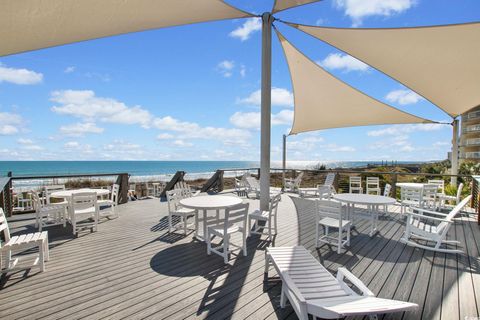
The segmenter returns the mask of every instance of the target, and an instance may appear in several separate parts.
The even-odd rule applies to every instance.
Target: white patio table
[[[99,189],[85,188],[81,188],[83,189],[68,190],[64,190],[53,192],[51,193],[50,197],[59,198],[71,198],[73,194],[78,193],[91,192],[89,193],[95,192],[98,196],[102,196],[110,194],[110,191],[107,189]]]
[[[424,187],[425,184],[423,183],[415,183],[408,182],[404,183],[397,183],[396,186],[402,188],[411,188],[416,189],[416,188],[420,189]]]
[[[220,210],[230,208],[238,205],[244,202],[241,198],[235,196],[213,195],[208,195],[206,196],[198,196],[187,198],[180,200],[180,203],[183,207],[197,210],[197,216],[195,220],[195,237],[201,241],[205,241],[205,236],[207,233],[207,212],[210,210],[215,210],[217,214],[217,219]],[[198,217],[198,211],[202,211],[203,219],[203,235],[200,235],[198,231],[199,220]]]
[[[352,193],[333,194],[333,199],[343,203],[347,204],[347,214],[350,219],[354,219],[354,211],[355,205],[366,205],[369,216],[368,218],[371,222],[371,230],[369,234],[371,237],[377,230],[378,225],[379,205],[392,205],[397,201],[393,198],[379,195],[364,194]]]

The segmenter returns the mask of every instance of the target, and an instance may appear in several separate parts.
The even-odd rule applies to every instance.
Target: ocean
[[[14,176],[32,176],[55,175],[91,174],[110,173],[127,173],[134,177],[154,177],[174,174],[177,171],[181,170],[190,175],[205,175],[210,174],[219,169],[231,169],[252,168],[259,167],[259,162],[251,161],[0,161],[0,176],[6,176],[8,172],[12,172]],[[287,161],[287,167],[291,169],[307,169],[316,167],[320,164],[324,164],[328,168],[351,168],[367,166],[369,164],[380,163],[369,161]],[[281,161],[273,161],[271,165],[274,168],[281,168]]]

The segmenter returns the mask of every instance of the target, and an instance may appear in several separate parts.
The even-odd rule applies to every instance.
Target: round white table
[[[378,223],[378,215],[379,211],[378,209],[380,205],[391,205],[396,203],[396,199],[389,197],[379,195],[375,195],[354,193],[344,193],[342,194],[337,194],[333,195],[333,199],[343,203],[347,204],[347,212],[349,219],[353,219],[355,205],[359,204],[367,206],[367,212],[369,215],[365,218],[371,221],[371,226],[370,237],[377,231]]]
[[[107,189],[98,189],[85,188],[81,189],[69,190],[64,190],[53,192],[51,193],[50,197],[59,198],[68,198],[72,197],[73,194],[79,193],[90,192],[90,193],[95,192],[98,196],[102,196],[110,194],[110,191]]]
[[[200,240],[205,241],[205,236],[207,233],[207,210],[215,210],[217,214],[217,221],[219,217],[219,210],[230,208],[238,205],[244,202],[241,198],[235,196],[213,195],[209,195],[207,196],[198,196],[187,198],[180,200],[180,204],[185,208],[194,209],[198,212],[198,211],[202,211],[203,217],[203,235],[199,235],[198,230],[199,219],[196,216],[195,223],[195,237]]]
[[[396,186],[402,188],[411,188],[416,189],[416,188],[420,189],[424,187],[425,184],[423,183],[412,183],[409,182],[405,183],[397,183]]]

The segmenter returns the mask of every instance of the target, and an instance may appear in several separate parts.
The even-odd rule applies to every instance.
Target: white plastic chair
[[[458,205],[456,204],[460,203],[461,196],[464,185],[463,183],[460,183],[457,189],[457,191],[456,196],[445,195],[445,194],[441,196],[441,203],[442,207],[446,207],[447,202],[450,201],[454,203],[454,205]]]
[[[225,210],[225,218],[223,222],[217,225],[212,225],[207,227],[207,233],[206,237],[207,247],[207,254],[211,255],[212,252],[224,258],[224,263],[227,264],[229,260],[229,254],[231,253],[230,246],[236,247],[242,250],[245,257],[247,254],[246,240],[247,236],[247,224],[249,203],[242,204]],[[233,244],[230,240],[230,236],[235,233],[242,233],[242,245]],[[212,235],[223,239],[223,244],[216,247],[212,247],[211,240]]]
[[[68,201],[57,198],[52,197],[51,195],[53,192],[66,190],[65,189],[65,185],[51,185],[47,186],[44,186],[44,191],[45,203],[48,205],[52,203],[52,199],[53,201],[57,205],[65,205],[65,207],[68,203]]]
[[[188,224],[188,218],[196,215],[196,211],[193,209],[189,209],[184,207],[179,203],[182,199],[186,198],[184,189],[175,189],[166,192],[168,208],[168,218],[169,232],[171,232],[174,227],[172,221],[174,216],[180,217],[183,224],[183,228],[185,236],[187,234]]]
[[[428,180],[428,184],[431,185],[436,185],[437,187],[437,193],[436,198],[438,202],[438,207],[444,207],[443,203],[444,205],[443,197],[445,194],[445,181],[443,180]]]
[[[381,193],[380,185],[380,181],[378,177],[367,177],[366,180],[366,194],[371,194],[380,195]]]
[[[38,195],[36,191],[31,192],[34,205],[36,222],[35,223],[35,227],[38,227],[40,232],[41,232],[44,227],[55,225],[61,225],[66,226],[67,209],[65,205],[52,203],[53,204],[44,204]]]
[[[299,319],[308,320],[311,314],[314,320],[318,318],[327,319],[337,319],[348,317],[370,316],[371,319],[376,319],[376,314],[392,313],[415,309],[419,306],[413,303],[375,297],[374,293],[368,289],[362,281],[344,267],[338,269],[336,278],[316,259],[302,246],[294,247],[268,247],[266,251],[265,264],[265,273],[268,278],[269,265],[274,266],[282,282],[280,302],[280,307],[284,308],[288,299]]]
[[[438,186],[435,184],[425,184],[422,190],[422,201],[420,207],[424,208],[428,208],[435,209],[438,207],[437,204],[437,200]]]
[[[304,172],[301,172],[297,177],[293,179],[285,178],[284,183],[284,188],[286,191],[297,192],[300,187],[301,182],[304,175]]]
[[[429,250],[448,253],[462,253],[462,251],[457,249],[450,249],[440,247],[444,244],[459,244],[459,241],[447,240],[446,239],[447,234],[456,216],[468,203],[471,199],[471,195],[469,195],[453,208],[449,214],[445,214],[420,208],[416,208],[412,207],[407,210],[407,219],[405,232],[400,241],[409,245]],[[424,245],[412,240],[416,238],[416,239],[427,240]],[[428,244],[433,242],[433,246]]]
[[[360,176],[350,176],[349,179],[349,193],[363,193],[362,181]]]
[[[390,195],[392,187],[389,183],[385,184],[384,189],[383,196],[388,197],[390,197]],[[384,212],[387,213],[388,211],[388,205],[384,205],[383,208],[384,206]]]
[[[45,262],[49,260],[48,232],[46,231],[19,235],[11,237],[8,224],[3,209],[0,207],[0,234],[3,234],[4,242],[0,241],[0,272],[5,273],[21,269],[29,268],[33,266],[39,265],[41,272],[45,271]],[[14,258],[12,257],[15,253],[19,253],[36,247],[38,248],[38,254],[34,254],[33,261],[30,262],[27,267],[19,265],[19,261],[24,261],[31,257],[31,255],[20,255]],[[6,261],[2,261],[4,257]]]
[[[334,189],[334,184],[336,175],[337,174],[333,172],[329,172],[326,177],[324,182],[323,186],[330,187],[331,189],[331,193],[335,194],[336,192],[335,187]]]
[[[249,199],[252,193],[254,194],[254,198],[256,199],[260,197],[260,185],[258,180],[252,176],[248,176],[250,177],[246,177],[246,195]]]
[[[337,253],[340,254],[343,247],[350,244],[350,237],[351,221],[343,219],[346,214],[345,209],[340,202],[329,200],[316,200],[316,234],[315,238],[316,242],[316,247],[319,247],[320,242],[332,245],[337,246]],[[338,234],[336,238],[329,235],[329,228],[334,228],[338,229]],[[325,235],[320,237],[320,228],[325,227]],[[344,236],[344,231],[346,234],[346,239]]]
[[[411,206],[420,207],[422,204],[423,188],[418,188],[402,187],[401,190],[401,213],[405,213],[405,208]]]
[[[100,217],[114,218],[118,218],[117,206],[118,204],[119,185],[117,184],[113,184],[112,187],[110,195],[110,199],[107,199],[97,200],[99,207],[108,207],[104,209],[100,209]]]
[[[73,234],[77,237],[80,230],[86,229],[90,229],[91,232],[97,231],[98,222],[99,218],[99,208],[97,200],[97,194],[94,192],[81,192],[73,194],[69,201],[69,219],[72,225],[73,229]]]
[[[248,225],[249,235],[254,234],[265,234],[267,230],[269,239],[272,240],[272,230],[273,228],[273,234],[277,234],[278,230],[277,225],[277,217],[278,205],[281,200],[281,194],[277,194],[277,195],[271,198],[269,205],[269,210],[265,211],[258,210],[258,209],[249,214],[248,219]],[[260,221],[265,222],[265,226],[259,226]],[[253,226],[253,231],[252,228],[252,220],[256,222]],[[272,223],[275,226],[272,228]]]

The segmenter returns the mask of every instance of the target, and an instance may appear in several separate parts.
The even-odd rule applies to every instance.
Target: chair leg
[[[228,252],[229,244],[229,235],[227,234],[228,235],[224,235],[223,244],[224,264],[228,264],[229,256],[229,250]]]
[[[249,216],[248,218],[248,236],[250,237],[252,235],[251,230],[251,220],[252,220]]]
[[[343,229],[340,227],[338,231],[338,244],[337,253],[340,254],[341,254],[342,241],[343,235]]]
[[[187,224],[188,216],[186,216],[183,218],[184,222],[184,234],[187,235]]]
[[[39,242],[38,243],[39,257],[40,271],[43,272],[45,271],[45,263],[44,248],[43,241]]]
[[[207,244],[207,255],[211,255],[211,249],[212,251],[211,245],[211,241],[209,232],[207,230],[207,234],[203,235],[205,236],[205,240]]]
[[[319,245],[319,226],[318,222],[316,226],[315,230],[316,228],[315,241],[315,247],[317,247],[318,249]]]
[[[278,233],[278,222],[277,215],[276,213],[274,217],[275,223],[275,235],[279,234]]]
[[[350,232],[351,228],[350,225],[347,229],[347,245],[350,245]]]
[[[270,218],[268,221],[268,225],[269,239],[272,240],[272,224],[271,226],[272,222]]]
[[[247,251],[246,236],[246,231],[243,231],[243,255],[246,256],[247,256]]]
[[[46,238],[43,242],[44,249],[45,253],[45,261],[49,261],[49,249],[48,238]]]

